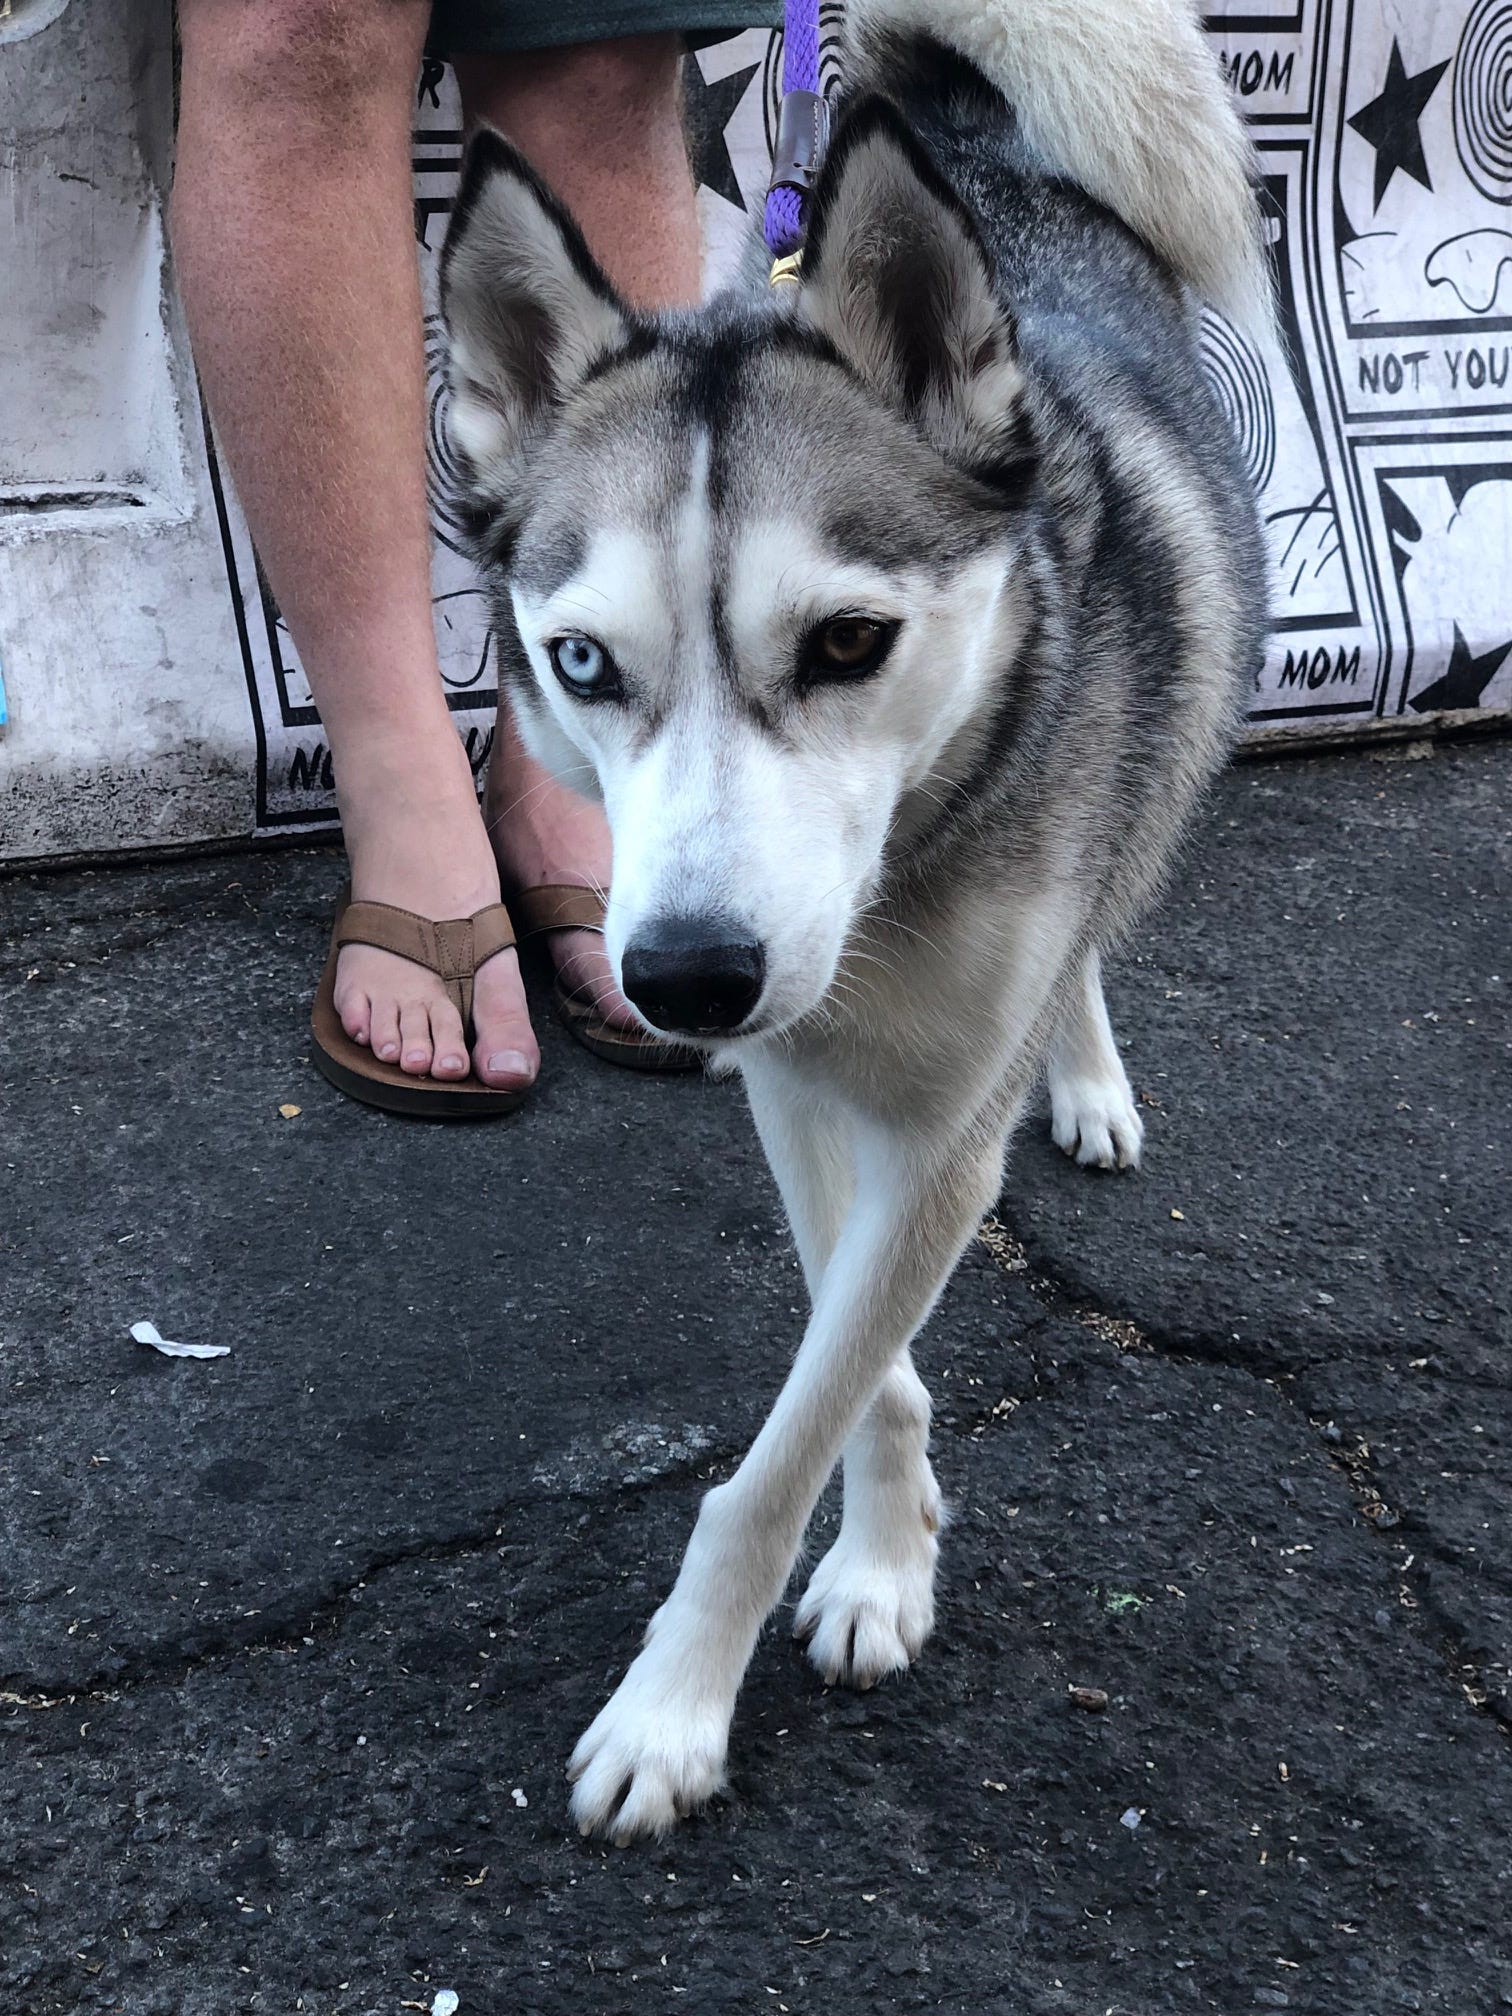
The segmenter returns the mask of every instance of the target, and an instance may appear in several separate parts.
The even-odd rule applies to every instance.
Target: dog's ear
[[[991,261],[970,214],[935,168],[899,113],[883,98],[867,98],[844,118],[815,190],[799,293],[800,311],[888,403],[914,421],[951,461],[1001,483],[1028,471],[1032,456],[1012,317],[995,295]]]
[[[491,128],[481,127],[472,139],[442,255],[439,292],[449,348],[450,434],[467,468],[476,504],[508,498],[528,441],[601,356],[627,341],[634,319],[590,254],[575,222],[516,150]]]

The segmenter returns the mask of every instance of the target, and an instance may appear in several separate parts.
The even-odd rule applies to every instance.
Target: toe
[[[875,1605],[866,1605],[857,1612],[852,1624],[849,1666],[849,1683],[862,1690],[869,1689],[891,1675],[906,1670],[910,1662],[909,1651],[902,1638],[896,1618]]]
[[[365,991],[354,988],[336,994],[335,1005],[342,1027],[349,1038],[360,1045],[368,1045],[371,1036],[372,1006],[370,998]]]
[[[385,1063],[398,1063],[401,1044],[398,1003],[392,998],[375,997],[371,1002],[370,1021],[370,1043],[375,1056]]]
[[[671,1783],[661,1772],[643,1770],[636,1773],[608,1829],[610,1839],[618,1846],[626,1846],[640,1838],[662,1839],[671,1831],[680,1814]]]
[[[619,1759],[601,1753],[575,1779],[570,1802],[572,1815],[580,1833],[586,1836],[608,1833],[617,1820],[629,1787],[631,1772]]]
[[[1143,1125],[1131,1103],[1119,1121],[1115,1122],[1112,1132],[1117,1155],[1117,1164],[1120,1169],[1137,1169],[1140,1165],[1143,1137]]]
[[[531,1027],[516,955],[508,950],[487,961],[477,972],[474,987],[473,1014],[474,1030],[473,1065],[479,1078],[485,1083],[503,1090],[524,1088],[533,1082],[539,1069],[539,1049]]]
[[[362,1044],[370,1042],[373,1007],[366,947],[350,946],[343,949],[338,959],[333,994],[333,1003],[339,1022],[349,1039]]]
[[[400,1064],[405,1073],[424,1075],[429,1072],[433,1054],[429,1007],[424,1001],[412,1001],[399,1006],[399,1026],[401,1043]]]
[[[1089,1114],[1083,1117],[1079,1129],[1079,1144],[1074,1151],[1077,1162],[1085,1167],[1111,1169],[1116,1165],[1112,1141],[1105,1118],[1100,1114]]]
[[[828,1685],[844,1684],[850,1675],[854,1620],[854,1613],[841,1603],[823,1607],[813,1621],[807,1636],[807,1649],[810,1660]]]
[[[467,1076],[469,1068],[467,1044],[461,1016],[448,997],[430,1003],[429,1017],[433,1051],[432,1074],[438,1078],[456,1079]]]

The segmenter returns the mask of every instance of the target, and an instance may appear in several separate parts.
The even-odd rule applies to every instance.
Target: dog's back
[[[1013,320],[1040,460],[1043,538],[1061,587],[1062,734],[1037,753],[1042,764],[1076,751],[1085,810],[1098,800],[1118,840],[1103,855],[1111,874],[1106,922],[1114,924],[1147,896],[1167,863],[1176,830],[1232,734],[1265,630],[1265,564],[1255,500],[1229,427],[1200,369],[1196,293],[1261,334],[1272,315],[1242,135],[1184,0],[1148,0],[1118,15],[1101,0],[1076,0],[1079,31],[1069,44],[1064,0],[998,0],[991,6],[929,8],[927,27],[912,0],[863,0],[852,12],[852,59],[859,84],[898,104],[948,183],[970,207]],[[1180,104],[1186,123],[1166,133],[1163,179],[1148,164],[1153,132]],[[1018,764],[1005,767],[990,794],[1009,806],[1023,786]],[[1113,119],[1115,132],[1090,135],[1087,120]],[[1068,45],[1086,68],[1070,68]]]
[[[1002,295],[1013,310],[1023,362],[1050,393],[1095,426],[1102,378],[1116,379],[1120,395],[1145,402],[1191,447],[1217,455],[1225,480],[1233,467],[1232,439],[1199,371],[1188,287],[1258,334],[1269,324],[1271,309],[1264,274],[1251,269],[1257,249],[1251,215],[1234,242],[1206,259],[1183,247],[1180,266],[1173,262],[1174,233],[1154,227],[1154,237],[1143,236],[1122,205],[1089,191],[1064,164],[1046,155],[1005,86],[931,32],[874,31],[861,59],[861,76],[902,109],[949,183],[969,205],[993,258]],[[1034,15],[1043,0],[1010,0],[1004,15]],[[1221,201],[1202,228],[1228,229]],[[1171,135],[1172,159],[1179,158],[1187,136]],[[890,9],[862,6],[861,20]],[[1158,108],[1147,108],[1140,131]]]
[[[927,127],[962,130],[991,113],[980,80],[1012,107],[1022,142],[1041,172],[1063,178],[1114,214],[1199,296],[1253,333],[1270,320],[1270,291],[1251,188],[1253,165],[1248,142],[1199,25],[1193,0],[848,0],[846,72],[854,88],[883,90]]]

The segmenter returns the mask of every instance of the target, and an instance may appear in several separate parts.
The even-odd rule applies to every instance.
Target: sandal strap
[[[350,901],[337,917],[333,937],[335,948],[354,943],[366,944],[424,966],[441,978],[465,1025],[470,1026],[474,977],[478,968],[492,957],[516,944],[516,937],[508,909],[501,903],[492,904],[465,918],[434,920],[396,906],[370,901]]]
[[[536,885],[513,893],[513,905],[520,922],[521,939],[567,929],[581,929],[603,932],[606,906],[597,892],[581,885]]]

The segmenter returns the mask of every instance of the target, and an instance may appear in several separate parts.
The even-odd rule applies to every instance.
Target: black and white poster
[[[1205,317],[1202,344],[1213,385],[1236,430],[1261,501],[1272,557],[1275,631],[1250,701],[1252,736],[1334,735],[1512,710],[1512,0],[1236,0],[1209,13],[1206,26],[1260,151],[1279,314],[1279,341],[1261,348],[1216,316]],[[260,574],[234,499],[226,495],[223,526],[258,734],[258,822],[265,831],[334,820],[329,753],[299,660]],[[752,31],[687,57],[687,118],[711,277],[723,271],[760,209],[780,88],[781,37]],[[447,696],[477,769],[487,760],[496,692],[482,600],[438,510],[432,588]],[[435,266],[461,153],[461,118],[450,72],[430,64],[421,77],[414,134],[415,230],[432,318]],[[433,318],[428,447],[436,475],[446,470],[444,407]],[[825,6],[831,82],[838,7]]]
[[[1263,164],[1283,348],[1225,392],[1231,358],[1214,374],[1255,468],[1274,561],[1275,634],[1250,707],[1255,734],[1337,731],[1426,716],[1512,708],[1512,494],[1504,480],[1512,429],[1512,0],[1312,0],[1257,8],[1250,1],[1211,15],[1207,25],[1252,128]]]

